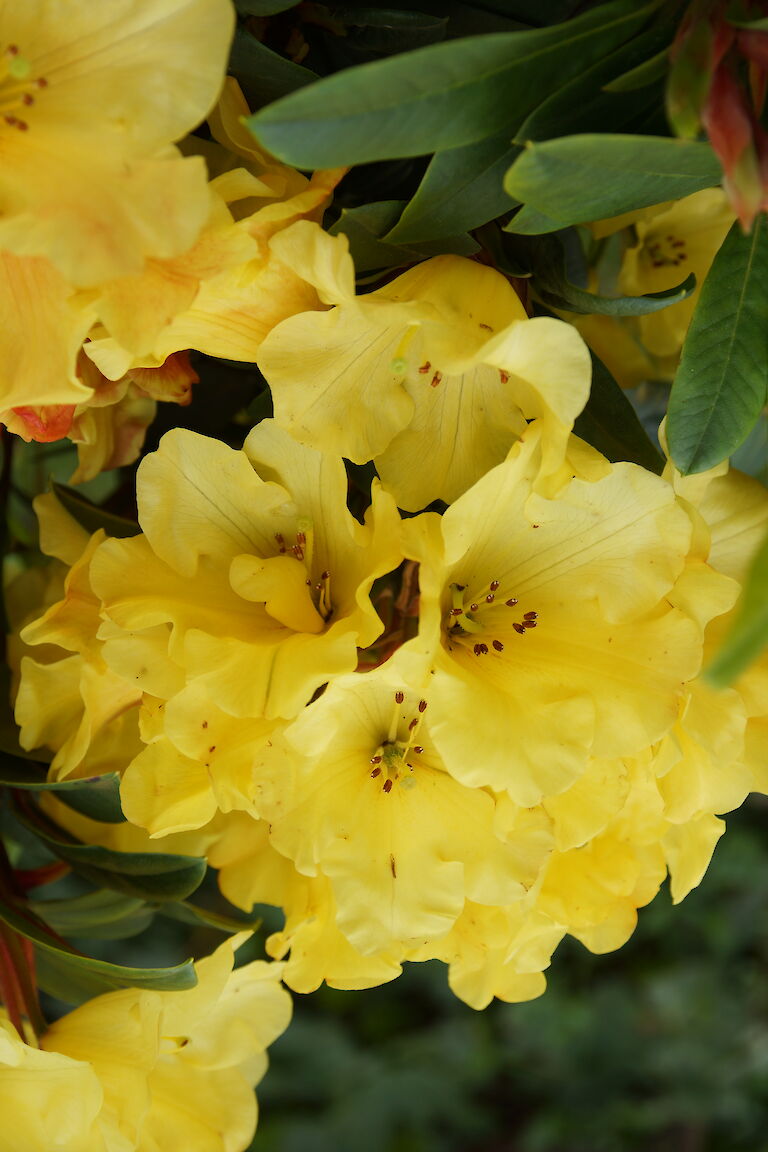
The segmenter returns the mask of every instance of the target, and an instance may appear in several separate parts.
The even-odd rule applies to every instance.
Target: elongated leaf
[[[539,298],[549,307],[584,314],[599,314],[615,316],[636,316],[650,314],[683,300],[695,290],[696,278],[692,273],[680,284],[664,291],[638,296],[610,297],[593,293],[571,282],[568,275],[563,239],[570,235],[567,230],[561,235],[549,235],[532,240],[526,237],[518,237],[515,242],[515,252],[520,251],[532,273],[534,287]]]
[[[58,934],[68,937],[95,939],[122,939],[138,934],[150,924],[156,912],[142,900],[126,896],[109,890],[99,890],[70,898],[30,902],[29,907],[33,913],[52,927]]]
[[[460,148],[439,152],[433,158],[417,191],[386,240],[398,244],[409,243],[449,236],[481,226],[513,207],[514,203],[503,189],[503,176],[520,149],[510,143],[508,133],[504,133]]]
[[[414,263],[438,252],[470,256],[479,250],[479,245],[467,234],[442,238],[439,242],[425,241],[413,246],[392,244],[379,238],[389,230],[402,211],[404,201],[379,201],[342,211],[339,219],[329,230],[332,235],[343,233],[347,236],[356,271],[362,273],[376,269],[402,266]]]
[[[142,529],[136,522],[114,515],[94,504],[78,492],[54,481],[51,486],[53,492],[67,512],[84,528],[91,533],[103,529],[108,536],[123,538],[139,535]]]
[[[635,91],[655,83],[665,77],[669,68],[669,47],[665,48],[620,76],[604,85],[605,91],[618,93]]]
[[[50,791],[70,807],[86,816],[107,823],[119,823],[125,820],[120,804],[119,793],[119,776],[115,773],[73,780],[51,781],[47,779],[47,766],[0,751],[0,784],[19,789],[37,791]]]
[[[200,858],[167,853],[122,852],[95,845],[83,844],[59,828],[32,804],[18,804],[17,814],[22,823],[37,835],[51,852],[71,865],[73,869],[100,887],[114,889],[127,895],[154,902],[184,899],[197,889],[206,873],[206,861]]]
[[[63,940],[57,940],[42,921],[27,909],[0,901],[0,920],[34,943],[40,957],[44,956],[56,962],[46,968],[41,967],[37,973],[40,986],[70,1003],[95,995],[126,987],[137,987],[161,990],[181,990],[195,986],[197,979],[192,960],[168,968],[146,968],[124,967],[79,954]],[[55,973],[49,980],[47,973]]]
[[[705,471],[731,454],[744,440],[758,418],[768,396],[768,229],[764,215],[758,216],[751,235],[745,236],[736,222],[730,230],[704,282],[688,332],[670,398],[667,432],[671,457],[683,474]]]
[[[313,83],[317,76],[310,70],[283,58],[260,42],[243,27],[237,27],[232,45],[228,69],[239,81],[250,107],[257,108]]]
[[[636,463],[660,475],[664,466],[664,459],[653,445],[625,393],[599,359],[592,353],[592,385],[589,399],[585,408],[574,423],[574,433],[601,452],[612,462],[627,461]]]
[[[259,928],[262,922],[262,917],[250,915],[232,906],[225,912],[216,911],[188,901],[165,904],[159,911],[163,916],[190,924],[211,927],[223,932],[233,933],[245,930],[254,931]]]
[[[738,604],[736,618],[729,634],[704,674],[706,679],[715,687],[721,688],[733,683],[760,654],[768,643],[768,537],[765,538],[753,561]]]
[[[281,159],[302,168],[357,164],[374,160],[420,155],[470,144],[515,127],[538,102],[566,80],[634,34],[646,21],[652,5],[638,5],[630,0],[614,0],[561,25],[529,31],[472,36],[427,47],[337,73],[262,110],[248,122],[261,143]]]
[[[641,93],[613,91],[608,82],[640,61],[671,39],[674,31],[662,25],[655,25],[593,64],[562,86],[534,109],[517,131],[517,140],[527,142],[590,132],[619,132],[647,130],[648,117],[656,110],[657,122],[649,131],[667,131],[663,108],[663,92],[659,78],[653,89]]]
[[[554,230],[550,227],[541,227],[540,213],[559,222],[558,227],[603,219],[636,209],[682,197],[719,183],[722,174],[719,163],[709,144],[669,138],[603,134],[582,134],[529,145],[508,171],[504,186],[510,195],[526,205],[507,226],[507,231],[528,234]],[[529,207],[534,211],[532,216],[525,216]]]

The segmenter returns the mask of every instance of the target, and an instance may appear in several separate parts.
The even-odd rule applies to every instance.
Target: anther
[[[507,599],[505,603],[507,607],[515,607],[518,603],[518,599],[513,597],[514,598]]]
[[[17,130],[22,131],[28,131],[28,124],[22,120],[18,120],[16,123]]]
[[[5,55],[11,57],[16,57],[19,53],[19,49],[17,45],[13,44],[9,44],[5,50]]]
[[[382,755],[375,755],[370,758],[370,764],[377,764],[381,763],[382,759]]]
[[[310,578],[307,578],[305,582],[306,586],[311,588],[312,586],[312,582]]]
[[[44,77],[38,77],[35,82],[37,89],[45,89],[48,85],[48,80]]]
[[[470,611],[477,611],[479,606],[478,603],[471,603],[470,606]]]
[[[423,746],[414,746],[413,751],[417,754],[421,754],[425,751],[424,750]]]
[[[381,772],[381,768],[380,767],[376,767],[370,774],[371,779],[372,778],[376,778]]]
[[[483,655],[488,653],[488,648],[486,644],[481,642],[474,645],[474,653],[479,656]]]
[[[34,97],[29,93],[24,93],[21,98],[22,103],[27,106],[34,104]]]
[[[397,704],[402,704],[404,700],[404,693],[401,691],[397,691],[395,694],[395,700]]]
[[[408,726],[408,730],[411,731],[417,726],[419,722],[418,718],[413,718],[410,722]]]
[[[390,793],[392,789],[393,783],[392,779],[389,778],[384,781],[383,786],[383,791],[388,794]]]
[[[509,374],[501,369],[499,372],[501,383],[504,384],[508,382],[509,378]]]
[[[513,623],[514,630],[519,634],[525,634],[525,629],[523,625],[517,622]]]
[[[330,577],[330,573],[328,570],[324,570],[321,574],[321,580],[325,581],[329,579]]]
[[[285,543],[283,535],[277,532],[274,535],[279,548],[280,553],[284,554],[286,551]]]
[[[427,708],[427,701],[423,699],[419,701],[418,707],[418,711],[421,713],[425,712]]]
[[[489,586],[491,592],[495,593],[498,589],[500,585],[500,580],[492,580]]]
[[[438,386],[441,382],[443,378],[443,374],[438,371],[433,376],[430,382],[430,386],[434,388]]]
[[[486,603],[491,603],[494,601],[495,597],[493,593],[490,593],[485,596]]]
[[[458,607],[450,609],[450,615],[455,617],[463,615],[463,608]]]
[[[502,642],[498,640],[493,640],[492,643],[493,648],[498,652],[504,651],[504,646]]]
[[[538,613],[535,611],[524,612],[523,616],[524,620],[536,620],[538,617]]]
[[[537,626],[537,622],[534,620],[527,619],[523,621],[523,627],[527,629],[534,628]]]
[[[421,366],[419,367],[418,372],[421,374],[425,374],[429,372],[431,368],[430,362],[426,362]]]

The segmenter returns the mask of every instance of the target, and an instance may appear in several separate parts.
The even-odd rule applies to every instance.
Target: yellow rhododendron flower
[[[632,464],[615,464],[597,480],[571,479],[550,500],[533,491],[538,468],[536,437],[530,432],[504,463],[491,471],[439,518],[430,513],[407,523],[412,556],[419,560],[422,597],[420,640],[409,642],[429,654],[434,666],[429,689],[432,736],[448,770],[465,784],[505,790],[523,806],[564,790],[583,771],[589,757],[608,758],[634,754],[663,736],[675,722],[684,684],[698,673],[702,655],[702,616],[720,614],[733,604],[736,583],[702,565],[699,586],[681,591],[692,535],[691,520],[668,483]]]
[[[562,461],[569,432],[589,393],[591,369],[587,348],[571,326],[546,317],[529,320],[513,288],[499,272],[462,257],[444,255],[424,262],[373,293],[357,297],[354,288],[354,270],[346,241],[297,224],[290,234],[275,236],[270,245],[278,257],[314,284],[321,299],[335,308],[295,315],[273,329],[256,358],[273,391],[276,420],[301,442],[344,455],[360,464],[373,459],[382,479],[404,509],[419,510],[434,499],[453,500],[501,460],[526,427],[526,420],[538,416],[545,433],[542,465],[546,475],[556,470]]]
[[[48,1152],[55,1147],[74,1152],[152,1152],[176,1146],[195,1152],[245,1152],[256,1128],[257,1111],[253,1088],[267,1069],[266,1048],[287,1028],[291,1013],[290,997],[280,983],[282,965],[257,961],[233,971],[233,942],[225,942],[214,954],[196,963],[197,987],[183,992],[159,992],[128,989],[99,996],[58,1019],[41,1037],[39,1050],[23,1042],[11,1027],[0,1020],[0,1098],[9,1100],[6,1115],[14,1117],[12,1152]]]
[[[496,835],[494,797],[479,789],[467,788],[447,773],[430,736],[428,701],[398,686],[398,668],[390,662],[382,671],[339,678],[287,731],[286,739],[297,751],[290,778],[275,781],[273,802],[260,809],[270,822],[272,844],[307,875],[324,874],[331,882],[337,907],[337,925],[356,949],[366,954],[379,952],[391,944],[411,945],[423,938],[445,934],[457,919],[466,898],[489,904],[507,904],[524,893],[518,855]]]
[[[0,221],[0,247],[19,256],[48,257],[71,284],[88,285],[140,269],[146,256],[169,257],[188,248],[205,220],[207,208],[206,172],[201,159],[183,158],[171,144],[199,124],[214,103],[221,87],[235,15],[230,0],[101,0],[97,5],[83,0],[24,0],[5,0],[0,7],[0,39],[5,47],[0,63],[0,131],[4,159],[0,185],[4,207]]]
[[[44,614],[21,629],[20,638],[29,654],[18,653],[21,673],[15,708],[21,746],[29,750],[45,746],[55,753],[51,766],[52,778],[94,774],[122,768],[141,747],[138,737],[138,709],[141,693],[136,686],[115,675],[103,661],[101,641],[96,637],[100,624],[100,605],[91,588],[90,567],[93,555],[105,537],[102,529],[90,537],[61,507],[54,496],[38,496],[34,502],[40,525],[42,549],[70,566],[63,583],[63,597],[48,607]]]

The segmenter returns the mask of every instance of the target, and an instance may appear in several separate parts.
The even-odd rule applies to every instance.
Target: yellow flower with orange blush
[[[150,0],[138,6],[129,0],[103,0],[98,4],[69,0],[52,5],[45,0],[5,1],[0,8],[0,147],[2,151],[0,248],[20,256],[48,257],[69,283],[85,286],[140,269],[147,256],[168,257],[188,249],[205,221],[208,205],[205,165],[199,158],[183,158],[172,145],[205,118],[221,90],[235,14],[229,0]]]

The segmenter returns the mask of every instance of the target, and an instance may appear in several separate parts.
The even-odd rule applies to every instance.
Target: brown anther
[[[509,378],[509,374],[503,370],[499,370],[499,374],[501,383],[504,384],[508,382]]]
[[[13,44],[9,44],[5,51],[6,56],[14,57],[19,54],[19,49],[17,45]]]
[[[208,751],[210,755],[211,754],[216,750],[216,745],[212,745],[214,746],[209,747]]]
[[[490,593],[485,596],[486,603],[492,603],[495,599],[494,593]]]
[[[425,374],[429,372],[431,368],[430,362],[426,362],[421,366],[419,367],[418,372],[421,374]]]
[[[303,531],[299,531],[296,535],[296,541],[298,546],[303,547],[306,542],[306,536]]]
[[[470,611],[477,611],[479,606],[478,603],[471,603],[470,606]]]
[[[205,730],[208,726],[208,721],[206,720],[205,719],[202,723],[203,730],[204,728]]]
[[[494,329],[488,324],[482,322],[478,322],[480,328],[493,333]]]
[[[414,746],[414,750],[413,748],[414,753],[419,754],[423,754],[424,750],[423,746]]]
[[[479,656],[483,655],[488,653],[488,646],[484,643],[481,642],[474,645],[474,653]]]
[[[513,625],[514,630],[519,634],[524,634],[525,630],[524,626],[516,621]]]
[[[404,693],[401,691],[397,691],[395,694],[395,700],[397,704],[402,704],[404,700]]]
[[[370,774],[371,779],[372,778],[376,778],[381,772],[381,768],[380,767],[376,767]]]
[[[16,123],[17,130],[22,131],[28,131],[28,124],[22,120],[18,120]]]
[[[34,102],[34,97],[29,93],[24,93],[21,98],[23,104],[27,106],[31,106]]]
[[[421,699],[418,705],[418,709],[419,713],[424,713],[426,710],[428,705],[426,700]]]
[[[324,583],[320,582],[314,586],[317,592],[321,592],[323,589],[323,584]]]
[[[48,85],[48,80],[44,77],[38,77],[35,82],[37,89],[45,89]]]
[[[464,613],[462,608],[452,608],[450,611],[450,615],[455,617],[460,616]]]
[[[523,627],[527,629],[534,628],[537,626],[537,621],[529,619],[525,619],[523,622]]]
[[[411,731],[417,726],[419,722],[417,718],[413,718],[410,722],[408,726],[409,731]]]
[[[15,126],[18,122],[17,118],[11,115],[7,115],[3,118],[5,123],[10,126]]]
[[[536,620],[538,617],[538,613],[535,611],[524,612],[523,616],[524,620]]]
[[[490,591],[495,593],[498,589],[501,583],[497,580],[492,580],[489,586]]]
[[[498,640],[493,640],[492,643],[493,648],[498,652],[504,651],[504,646],[502,642]]]
[[[383,791],[388,794],[390,793],[392,789],[393,783],[392,779],[389,778],[384,781],[383,786]]]
[[[321,574],[321,580],[325,581],[329,579],[330,577],[330,573],[328,570],[324,570]]]
[[[382,759],[382,755],[375,755],[370,758],[370,764],[377,764],[381,763]]]
[[[307,578],[305,582],[306,586],[310,587],[311,588],[312,586],[312,582],[310,578]]]
[[[282,554],[286,551],[284,538],[281,533],[275,532],[275,539],[278,545],[280,553]]]
[[[513,597],[505,601],[505,605],[509,607],[515,607],[518,603],[518,599]]]
[[[430,382],[430,386],[434,388],[438,386],[441,382],[443,378],[443,374],[438,371],[433,376]]]

